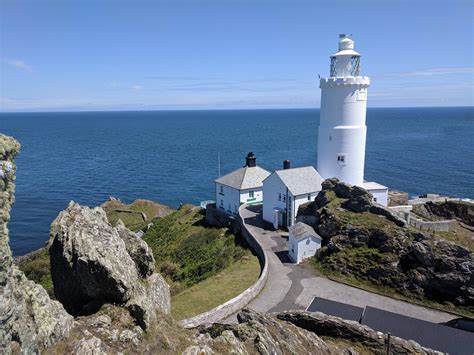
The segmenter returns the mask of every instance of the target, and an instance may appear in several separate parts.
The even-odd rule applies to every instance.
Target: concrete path
[[[316,276],[312,269],[292,264],[287,256],[287,233],[272,230],[271,225],[261,219],[261,206],[251,206],[241,210],[242,217],[249,231],[262,245],[266,253],[269,268],[268,278],[264,289],[247,307],[262,312],[275,312],[287,310],[306,309],[315,296],[362,307],[367,305],[389,311],[437,323],[448,321],[457,317],[450,314],[422,307],[348,286],[325,278]]]

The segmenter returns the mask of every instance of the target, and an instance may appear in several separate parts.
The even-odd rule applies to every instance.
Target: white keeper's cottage
[[[291,260],[295,263],[299,263],[305,259],[309,257],[314,256],[317,250],[321,247],[321,243],[322,239],[315,231],[312,227],[302,222],[298,222],[289,228],[288,249],[288,254]]]
[[[297,214],[299,206],[313,200],[321,189],[321,184],[324,180],[317,171],[312,166],[308,166],[295,168],[290,168],[290,162],[286,160],[282,170],[277,170],[269,176],[263,182],[263,192],[265,196],[265,201],[263,207],[263,219],[268,222],[272,223],[274,228],[285,227],[289,227],[293,225]]]
[[[249,205],[256,204],[261,204],[263,201],[263,182],[271,173],[256,165],[256,156],[251,152],[247,154],[245,166],[215,180],[215,195],[216,207],[231,215],[237,215],[240,204],[245,203]]]

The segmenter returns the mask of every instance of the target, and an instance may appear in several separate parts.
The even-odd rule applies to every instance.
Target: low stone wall
[[[263,248],[259,242],[255,239],[247,228],[241,216],[241,210],[248,207],[244,204],[240,206],[237,221],[240,228],[240,232],[259,259],[262,269],[261,273],[258,280],[253,285],[237,296],[223,304],[211,310],[191,318],[180,321],[179,324],[185,328],[193,328],[198,326],[217,322],[235,313],[244,307],[260,293],[264,287],[268,276],[268,265],[266,256]]]
[[[416,218],[414,218],[412,214],[409,219],[409,224],[412,226],[421,230],[434,231],[443,231],[447,232],[453,228],[453,224],[457,221],[453,220],[431,221],[424,221],[420,219]]]
[[[228,228],[232,230],[232,226],[235,220],[235,218],[229,215],[220,209],[216,207],[216,203],[206,205],[206,222],[211,225],[221,228]]]

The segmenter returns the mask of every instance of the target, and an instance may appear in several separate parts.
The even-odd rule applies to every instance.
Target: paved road
[[[447,321],[456,317],[450,314],[426,308],[365,291],[329,280],[325,278],[316,276],[313,270],[292,264],[287,257],[287,234],[271,230],[271,226],[261,219],[261,206],[252,206],[242,210],[242,217],[249,230],[255,238],[259,240],[265,250],[269,265],[267,282],[262,292],[247,307],[262,312],[274,312],[295,309],[306,309],[312,300],[316,296],[357,306],[362,307],[368,305],[401,314],[437,323]]]

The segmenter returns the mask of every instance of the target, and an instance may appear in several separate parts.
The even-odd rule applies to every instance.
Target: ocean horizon
[[[280,168],[284,159],[289,159],[292,166],[317,165],[317,130],[319,123],[319,109],[269,109],[174,110],[34,112],[0,112],[0,132],[13,136],[23,145],[17,160],[16,199],[10,224],[10,244],[15,255],[22,255],[44,245],[48,238],[50,224],[60,211],[66,207],[70,200],[89,206],[99,205],[112,195],[128,203],[139,198],[150,199],[176,208],[181,203],[199,204],[202,200],[213,199],[214,185],[213,180],[218,177],[218,152],[221,160],[221,173],[225,174],[243,165],[245,155],[252,150],[257,157],[257,164],[271,171]],[[413,196],[426,193],[437,193],[457,197],[474,198],[474,171],[473,167],[474,107],[425,107],[421,108],[367,108],[367,140],[365,170],[365,180],[378,182],[396,190],[406,191]]]

